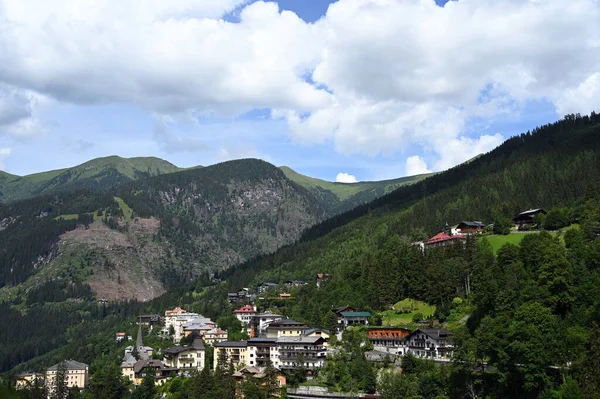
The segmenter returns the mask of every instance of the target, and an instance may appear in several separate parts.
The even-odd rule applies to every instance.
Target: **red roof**
[[[466,239],[466,235],[460,234],[458,234],[451,236],[443,232],[441,232],[428,240],[428,241],[425,242],[426,245],[450,240],[462,239]]]
[[[256,313],[256,311],[253,307],[249,305],[246,305],[234,311],[234,313]]]
[[[165,311],[165,316],[168,316],[176,314],[183,314],[187,313],[187,311],[179,307],[177,307],[172,310],[169,310]]]

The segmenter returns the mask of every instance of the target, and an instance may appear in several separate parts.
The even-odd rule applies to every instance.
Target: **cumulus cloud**
[[[355,176],[350,174],[341,172],[337,174],[336,179],[335,181],[339,183],[357,183],[357,180]]]
[[[407,158],[406,163],[406,176],[410,176],[432,172],[428,168],[426,163],[421,156],[415,155]]]
[[[547,1],[505,0],[451,1],[441,8],[432,0],[340,0],[330,5],[326,15],[314,24],[306,23],[291,11],[280,12],[275,2],[240,0],[203,1],[195,0],[124,0],[117,3],[106,0],[88,0],[84,3],[64,0],[49,2],[0,0],[0,82],[27,92],[77,104],[127,103],[160,114],[190,113],[202,116],[232,117],[254,109],[272,109],[271,118],[285,118],[293,138],[298,142],[331,145],[340,153],[392,156],[415,144],[432,153],[430,169],[437,170],[465,160],[476,151],[487,151],[502,140],[497,134],[465,135],[465,127],[472,118],[518,113],[529,100],[551,101],[558,113],[587,112],[600,102],[600,8],[597,0],[553,0]],[[23,97],[0,92],[0,120],[10,121],[11,134],[25,136],[39,130],[39,121],[29,111]],[[165,150],[174,152],[202,145],[183,140],[159,129],[154,137]],[[233,11],[240,17],[237,23],[228,22],[221,17]]]
[[[181,137],[173,133],[163,121],[156,121],[154,128],[153,137],[154,139],[165,152],[170,153],[192,152],[207,151],[210,147],[205,142],[197,138]]]
[[[0,170],[3,170],[5,167],[4,160],[10,156],[12,151],[11,148],[0,148]]]

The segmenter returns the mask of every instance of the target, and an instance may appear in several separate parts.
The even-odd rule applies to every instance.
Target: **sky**
[[[0,0],[0,170],[20,175],[77,165],[93,158],[112,155],[160,157],[182,167],[212,164],[238,158],[261,158],[278,166],[286,165],[304,174],[332,181],[380,180],[446,169],[494,148],[507,138],[572,113],[600,112],[600,0],[279,0],[275,2],[243,0],[18,0]]]

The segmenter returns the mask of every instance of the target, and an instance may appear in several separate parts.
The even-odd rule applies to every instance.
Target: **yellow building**
[[[271,322],[266,329],[267,334],[267,338],[271,338],[290,337],[303,335],[304,331],[308,329],[308,325],[304,323],[297,322],[293,320],[287,319],[284,319]]]
[[[220,359],[223,364],[228,365],[231,361],[236,368],[248,364],[248,345],[247,341],[224,341],[226,342],[214,343],[214,351],[213,368],[216,369]]]
[[[228,335],[227,331],[216,328],[211,330],[204,333],[202,337],[205,343],[210,345],[214,345],[215,343],[227,341],[228,337]]]
[[[34,385],[37,380],[41,384],[43,384],[44,376],[43,374],[34,372],[28,372],[26,373],[22,373],[15,376],[16,380],[16,388],[19,389],[25,388]]]
[[[45,378],[46,382],[46,386],[49,392],[52,392],[56,386],[56,378],[61,366],[65,372],[65,381],[68,388],[77,387],[82,389],[88,386],[89,380],[89,365],[72,360],[67,360],[50,367],[46,372]]]

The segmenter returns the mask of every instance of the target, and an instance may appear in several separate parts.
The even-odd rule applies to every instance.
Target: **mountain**
[[[331,182],[303,175],[286,166],[279,167],[288,178],[309,190],[316,198],[320,200],[327,210],[330,215],[333,215],[347,211],[354,208],[359,205],[369,202],[390,192],[404,185],[412,184],[432,175],[433,174],[424,174],[388,180],[376,181],[368,181],[353,183],[343,183]]]
[[[8,203],[0,207],[0,286],[6,286],[0,294],[9,297],[22,289],[29,290],[42,286],[48,281],[89,284],[97,298],[147,300],[164,292],[165,288],[191,281],[206,273],[219,271],[258,255],[271,252],[296,240],[306,228],[325,218],[326,212],[317,200],[305,189],[286,178],[282,171],[263,161],[248,159],[222,163],[208,167],[160,175],[126,183],[103,190],[85,189],[40,196]],[[137,168],[128,172],[136,173]]]
[[[151,157],[123,158],[116,156],[110,156],[91,160],[80,165],[69,168],[50,171],[23,176],[16,176],[0,171],[0,201],[7,202],[53,192],[84,188],[95,189],[103,189],[144,177],[154,176],[182,170],[176,166],[162,159]]]

